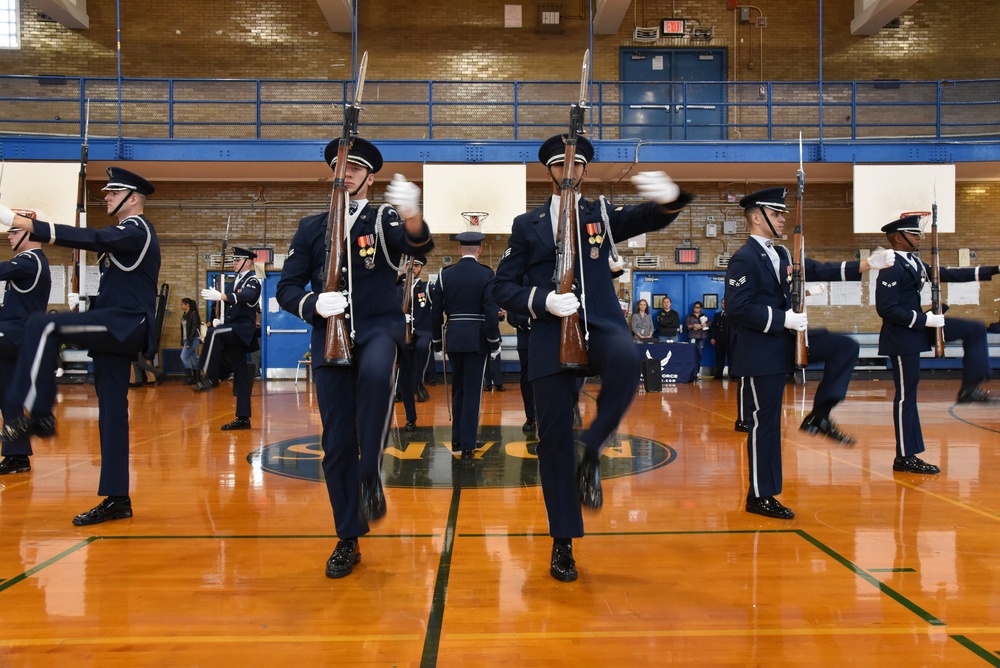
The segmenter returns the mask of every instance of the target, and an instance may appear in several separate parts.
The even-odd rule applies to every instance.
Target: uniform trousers
[[[13,399],[21,403],[30,413],[43,416],[51,414],[56,394],[55,372],[60,346],[69,343],[88,350],[94,366],[94,379],[99,411],[98,420],[101,443],[101,470],[98,494],[102,496],[125,496],[129,494],[129,463],[128,396],[130,369],[133,360],[148,345],[148,325],[143,314],[135,314],[137,325],[123,340],[119,340],[100,319],[100,310],[81,313],[35,314],[28,319],[22,344],[23,354],[19,356],[12,385]]]
[[[782,488],[781,433],[781,419],[783,395],[786,383],[787,373],[740,377],[740,390],[742,419],[748,423],[747,449],[749,470],[749,488],[748,497],[760,497],[780,495]]]
[[[578,398],[576,374],[568,371],[533,379],[533,387],[539,440],[537,450],[539,471],[551,537],[565,539],[584,536],[583,522],[576,475],[576,447],[573,428],[573,411]],[[592,456],[599,456],[600,449],[616,430],[634,398],[639,384],[641,357],[629,331],[619,328],[598,329],[591,324],[588,356],[592,372],[601,376],[601,386],[597,399],[597,411],[594,420],[581,436],[586,452]]]
[[[488,355],[484,353],[448,352],[448,361],[451,367],[453,379],[452,394],[452,449],[475,450],[480,416],[480,410],[483,382]]]
[[[813,401],[814,408],[830,403],[835,404],[844,400],[853,371],[859,357],[859,343],[847,335],[831,332],[823,329],[810,329],[808,333],[808,355],[810,363],[822,362],[825,367]]]
[[[917,402],[918,386],[920,378],[920,353],[891,356],[892,372],[895,389],[893,404],[893,417],[896,441],[896,455],[902,457],[922,453],[925,449],[919,417]]]
[[[974,388],[989,378],[990,370],[988,360],[987,331],[983,322],[947,317],[944,329],[944,337],[946,341],[962,340],[963,348],[963,367],[962,388]]]
[[[0,336],[0,407],[5,424],[9,424],[23,416],[23,408],[19,402],[12,399],[13,393],[9,385],[10,380],[13,376],[16,365],[19,348],[7,336]],[[18,455],[29,456],[33,454],[29,437],[25,436],[10,443],[3,442],[1,454],[5,456]]]
[[[535,419],[535,415],[534,396],[532,383],[528,379],[528,367],[529,353],[527,348],[519,348],[517,351],[519,361],[520,373],[520,390],[526,419]]]
[[[430,355],[431,335],[425,332],[414,332],[412,346],[404,346],[400,348],[397,382],[397,388],[401,396],[407,422],[416,422],[417,417],[414,399],[417,384],[422,383],[424,372]]]
[[[352,349],[353,366],[320,365],[315,368],[313,375],[322,427],[323,472],[339,538],[354,538],[368,533],[369,525],[359,517],[359,490],[361,477],[370,478],[380,475],[382,452],[388,433],[393,403],[393,375],[398,345],[390,335],[382,335]]]
[[[233,374],[234,392],[236,399],[236,410],[235,414],[237,418],[250,418],[252,414],[251,405],[252,380],[250,376],[246,358],[248,347],[230,326],[222,325],[212,329],[208,334],[201,355],[200,366],[207,379],[218,381],[223,355],[228,361]]]

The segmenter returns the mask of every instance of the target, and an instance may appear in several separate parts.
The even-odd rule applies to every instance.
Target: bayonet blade
[[[355,88],[354,100],[352,106],[359,107],[362,101],[366,75],[368,54],[366,50],[362,57],[358,73],[358,79]]]
[[[590,50],[588,49],[585,53],[583,58],[580,91],[579,98],[581,107],[586,107],[588,100],[587,90],[589,81],[590,57]]]

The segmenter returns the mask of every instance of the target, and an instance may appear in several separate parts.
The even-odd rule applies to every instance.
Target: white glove
[[[576,313],[580,306],[579,300],[575,294],[571,292],[563,294],[559,294],[553,291],[546,296],[545,305],[547,311],[553,315],[561,318],[569,316]]]
[[[223,321],[219,318],[215,318],[212,322],[213,327],[218,327],[222,325]]]
[[[703,326],[707,325],[708,321],[708,317],[704,315],[703,315],[701,316],[700,317],[700,321],[702,325]]]
[[[201,297],[208,301],[222,301],[222,293],[215,289],[210,288],[206,288],[201,291]]]
[[[611,273],[615,273],[622,270],[625,265],[625,260],[620,255],[618,260],[616,262],[611,255],[609,255],[608,261]]]
[[[816,283],[807,285],[806,289],[807,295],[812,296],[820,296],[826,293],[825,283]]]
[[[80,296],[78,293],[70,292],[67,296],[67,303],[68,307],[72,310],[76,310],[80,303]]]
[[[413,321],[413,317],[410,313],[406,313],[404,315],[405,321],[406,323],[410,323]]]
[[[0,204],[0,224],[8,228],[12,226],[15,215],[11,209],[5,205]]]
[[[631,180],[643,198],[661,204],[666,204],[676,201],[680,194],[680,189],[665,172],[658,171],[656,172],[641,172],[631,177]]]
[[[868,259],[869,269],[874,270],[884,269],[894,265],[896,254],[892,249],[879,249],[869,255]]]
[[[496,358],[500,356],[501,352],[499,348],[490,352],[490,357],[495,360]]]
[[[935,314],[931,312],[926,312],[926,320],[925,327],[934,328],[943,328],[945,324],[945,316],[942,314]]]
[[[784,328],[796,331],[805,331],[807,328],[807,317],[805,313],[797,313],[791,309],[790,309],[785,312]]]
[[[318,314],[325,318],[329,318],[344,313],[348,305],[348,300],[340,291],[329,292],[321,293],[317,298],[315,309]]]
[[[397,173],[387,187],[385,193],[386,199],[396,210],[404,220],[420,214],[420,188],[414,184],[406,180],[404,176]]]

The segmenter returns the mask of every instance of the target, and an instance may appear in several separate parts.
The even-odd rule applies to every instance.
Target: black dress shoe
[[[503,392],[506,391],[506,390],[505,386],[501,384],[502,385],[496,385],[494,389],[499,392]]]
[[[394,403],[399,403],[403,400],[402,399],[401,393],[397,391],[394,395]]]
[[[416,396],[417,402],[425,402],[429,400],[429,394],[424,386],[421,384],[416,387]]]
[[[811,414],[805,418],[799,429],[810,434],[820,434],[826,437],[839,442],[845,445],[854,445],[856,441],[852,435],[842,432],[832,420],[828,418],[817,418]]]
[[[42,416],[32,415],[19,418],[4,426],[0,431],[0,441],[7,443],[13,443],[25,437],[36,436],[45,438],[53,436],[56,430],[56,418],[52,415]]]
[[[461,451],[461,449],[460,445],[456,442],[452,442],[451,445],[451,449],[453,453],[456,453]]]
[[[474,450],[461,450],[461,460],[472,460],[474,457]]]
[[[415,432],[416,430],[416,425],[414,421],[408,421],[405,423],[404,430],[407,432]]]
[[[10,455],[5,457],[0,462],[0,475],[12,474],[15,473],[28,472],[31,470],[29,457],[25,455]]]
[[[745,433],[749,433],[750,429],[750,426],[748,422],[740,420],[735,421],[734,431],[739,432]]]
[[[584,507],[592,509],[600,509],[603,504],[603,497],[600,476],[600,460],[585,456],[578,466],[577,474],[580,502]]]
[[[921,474],[940,474],[940,467],[925,462],[914,455],[903,457],[895,456],[893,467],[893,471],[907,472]]]
[[[380,478],[375,477],[368,479],[362,479],[360,485],[360,506],[359,513],[362,521],[369,522],[377,521],[386,515],[386,503]]]
[[[557,580],[564,582],[572,582],[576,580],[578,576],[572,552],[572,545],[564,544],[554,543],[551,558],[550,575]]]
[[[991,396],[989,392],[980,388],[976,387],[977,388],[965,389],[960,390],[957,397],[957,403],[991,403],[995,401]]]
[[[73,518],[73,524],[79,526],[91,525],[105,522],[111,520],[131,518],[133,514],[129,496],[119,500],[114,500],[110,497],[106,497],[102,502],[92,509]]]
[[[522,427],[522,432],[526,433],[530,433],[535,431],[537,427],[535,418],[528,418],[525,422]]]
[[[328,560],[326,566],[326,577],[334,579],[345,577],[351,573],[354,565],[358,563],[361,559],[361,554],[358,548],[358,540],[354,538],[339,540],[335,549],[331,556]]]
[[[192,390],[195,392],[203,392],[208,391],[219,384],[219,381],[208,378],[203,378],[192,386]]]
[[[784,506],[776,499],[772,496],[764,497],[747,497],[745,511],[752,513],[772,518],[789,520],[794,518],[794,512],[790,509]]]
[[[573,409],[573,420],[574,426],[578,427],[582,427],[582,419],[580,410],[577,404]]]
[[[245,417],[237,417],[237,418],[221,427],[221,430],[227,431],[232,430],[242,430],[251,429],[251,423],[249,418]]]

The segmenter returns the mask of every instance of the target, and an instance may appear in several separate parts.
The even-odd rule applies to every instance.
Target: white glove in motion
[[[217,327],[222,326],[223,322],[220,318],[216,318],[212,320],[212,323],[213,327]]]
[[[396,210],[402,218],[407,219],[420,214],[420,188],[407,180],[403,175],[396,173],[387,187],[385,193],[386,199]]]
[[[0,204],[0,225],[8,228],[12,226],[13,221],[15,215],[11,209],[5,205]]]
[[[797,313],[791,309],[790,309],[785,312],[784,328],[796,331],[805,331],[807,328],[807,317],[805,313]]]
[[[546,297],[545,304],[546,310],[553,315],[559,317],[566,317],[576,312],[580,306],[579,298],[573,293],[559,294],[552,290]]]
[[[316,312],[324,318],[329,318],[344,313],[348,305],[348,299],[340,292],[335,291],[322,293],[318,295],[315,307]]]
[[[67,294],[67,303],[68,307],[72,310],[76,310],[80,303],[80,295],[77,293],[71,292]]]
[[[500,356],[501,352],[499,348],[490,352],[490,357],[495,360],[496,358]]]
[[[641,172],[631,177],[631,180],[643,198],[661,204],[666,204],[676,201],[680,193],[680,189],[670,178],[667,174],[661,171],[655,172]]]
[[[873,270],[878,270],[887,268],[895,264],[896,253],[891,249],[878,249],[867,258],[868,260],[869,268]]]
[[[809,296],[820,296],[826,293],[825,283],[814,283],[806,285],[806,291]]]
[[[931,312],[926,312],[926,322],[925,326],[931,328],[943,328],[945,324],[945,316],[942,314],[935,314]]]
[[[201,291],[201,297],[208,301],[222,301],[222,293],[215,289],[210,288],[206,288]]]

